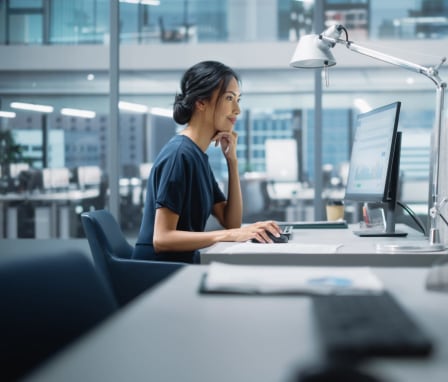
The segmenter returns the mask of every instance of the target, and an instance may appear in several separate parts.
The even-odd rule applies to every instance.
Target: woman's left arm
[[[216,142],[220,142],[223,153],[227,161],[228,171],[228,186],[227,201],[215,204],[213,209],[213,213],[223,227],[227,229],[241,227],[242,221],[242,210],[243,210],[241,189],[236,151],[237,141],[237,133],[233,131],[230,133],[219,133],[216,138]]]

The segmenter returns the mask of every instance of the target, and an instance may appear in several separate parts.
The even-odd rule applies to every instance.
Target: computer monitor
[[[79,166],[76,170],[76,180],[80,189],[99,187],[101,182],[102,174],[102,169],[98,166]]]
[[[67,168],[42,168],[43,185],[43,189],[47,191],[50,190],[64,190],[69,188],[70,178],[70,170]]]
[[[406,236],[407,232],[395,231],[395,212],[397,196],[401,142],[401,133],[397,131],[401,104],[400,102],[395,102],[358,115],[357,124],[352,150],[345,196],[346,200],[368,203],[379,203],[385,212],[385,229],[366,229],[354,232],[360,236]]]
[[[291,138],[292,139],[265,139],[265,158],[267,178],[271,181],[280,182],[298,182],[298,157],[297,144],[296,140]]]

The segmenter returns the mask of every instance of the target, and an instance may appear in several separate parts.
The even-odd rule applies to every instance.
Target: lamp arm
[[[358,45],[351,41],[338,38],[332,38],[321,34],[320,38],[333,46],[336,44],[343,44],[350,50],[390,64],[404,68],[408,70],[422,74],[432,80],[438,87],[443,85],[443,81],[438,74],[438,68],[446,61],[446,57],[443,57],[440,63],[435,67],[427,67],[396,57],[365,47]]]

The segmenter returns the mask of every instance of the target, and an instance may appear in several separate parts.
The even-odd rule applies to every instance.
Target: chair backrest
[[[0,299],[1,303],[0,324],[0,357],[1,361],[0,380],[5,381],[17,380],[80,336],[88,331],[115,312],[117,308],[117,304],[112,293],[97,273],[88,255],[78,250],[66,250],[58,252],[37,249],[32,253],[8,255],[3,253],[0,257]]]
[[[93,210],[95,211],[84,212],[81,217],[83,223],[88,221],[92,222],[96,234],[98,239],[111,256],[130,259],[132,257],[133,247],[127,240],[114,216],[108,210]]]
[[[108,257],[116,257],[126,259],[130,259],[133,251],[133,246],[129,244],[122,231],[118,223],[112,214],[106,210],[95,210],[93,211],[85,212],[81,214],[81,221],[96,265],[100,270],[107,281],[112,285],[108,268],[107,261]]]
[[[117,222],[111,213],[105,210],[96,210],[81,214],[81,219],[91,250],[96,265],[114,292],[116,299],[120,306],[124,305],[145,291],[153,287],[173,274],[185,265],[184,263],[140,260],[135,260],[131,258],[133,249],[124,236]]]

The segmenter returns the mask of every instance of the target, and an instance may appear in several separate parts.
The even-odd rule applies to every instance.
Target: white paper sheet
[[[203,286],[203,291],[210,292],[255,293],[295,293],[318,294],[345,294],[368,293],[381,293],[384,285],[368,267],[321,267],[299,266],[268,266],[224,264],[217,262],[211,262]]]
[[[233,254],[238,254],[251,253],[255,254],[266,253],[273,253],[310,254],[315,253],[319,254],[337,253],[338,248],[340,248],[343,244],[317,244],[291,243],[260,243],[244,242],[231,245],[222,251],[222,253]]]

